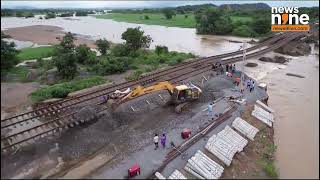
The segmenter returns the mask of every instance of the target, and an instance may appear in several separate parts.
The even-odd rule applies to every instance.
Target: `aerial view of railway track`
[[[277,96],[295,99],[295,95],[288,96],[293,90],[312,95],[318,91],[305,92],[297,85],[291,87],[299,78],[311,83],[318,72],[317,66],[319,36],[317,6],[305,7],[297,3],[302,12],[311,14],[308,30],[275,32],[268,26],[272,5],[264,3],[238,4],[225,3],[217,4],[192,4],[179,5],[169,2],[167,6],[152,5],[150,9],[111,8],[111,2],[99,2],[110,8],[101,8],[102,4],[75,9],[58,5],[48,13],[43,3],[39,8],[18,8],[19,2],[3,1],[1,29],[2,51],[2,84],[1,93],[2,99],[1,136],[2,178],[64,178],[166,178],[260,178],[317,177],[318,162],[306,159],[316,156],[317,149],[302,161],[308,169],[292,174],[289,155],[297,152],[285,152],[286,144],[279,141],[286,135],[281,129],[287,126],[285,117],[300,106],[292,106],[290,113],[280,108],[291,101],[282,102]],[[110,32],[83,27],[87,25],[111,27]],[[206,26],[212,22],[215,27],[212,33]],[[214,21],[225,22],[223,30]],[[319,129],[312,129],[310,136],[319,133]],[[235,151],[231,148],[240,147],[240,140],[244,147]],[[47,163],[44,167],[32,164]],[[314,146],[314,140],[307,145]],[[287,135],[293,132],[288,130]]]

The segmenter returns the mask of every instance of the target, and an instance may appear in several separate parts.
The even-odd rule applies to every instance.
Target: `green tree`
[[[212,8],[207,8],[209,9],[204,9],[196,11],[195,15],[196,23],[196,27],[197,33],[202,34],[215,34],[214,32],[216,23],[215,22],[219,20],[221,16],[222,13],[221,10],[216,9]]]
[[[97,45],[99,51],[102,55],[106,55],[107,51],[110,47],[110,42],[105,39],[100,39],[98,40],[97,40],[95,44]]]
[[[149,20],[150,19],[148,15],[146,15],[145,14],[144,19]]]
[[[270,18],[265,18],[261,17],[253,21],[252,25],[252,29],[258,34],[265,34],[269,32],[270,32],[270,27],[271,21],[270,23]]]
[[[1,71],[9,70],[11,68],[19,62],[17,58],[18,51],[15,48],[15,44],[12,42],[10,43],[4,40],[4,38],[8,38],[10,36],[5,35],[2,31],[1,34]]]
[[[63,37],[63,38],[58,46],[56,46],[56,56],[54,56],[52,60],[54,64],[57,68],[59,74],[62,78],[67,79],[73,79],[75,76],[77,72],[77,63],[76,65],[77,59],[75,49],[74,41],[75,39],[73,35],[69,32]]]
[[[255,36],[255,32],[248,26],[246,25],[242,25],[238,27],[237,26],[234,30],[233,28],[232,34],[237,36],[248,37],[253,37]]]
[[[225,16],[224,17],[220,17],[219,19],[215,21],[213,30],[214,34],[222,35],[229,34],[231,31],[232,33],[232,22],[230,18],[231,17]]]
[[[85,44],[82,44],[77,47],[76,48],[75,52],[76,54],[77,62],[79,62],[81,64],[93,64],[97,61],[95,61],[96,56],[95,58],[95,53],[91,51],[89,47]]]
[[[166,19],[172,19],[172,17],[176,14],[174,13],[176,12],[171,9],[165,9],[162,11]]]
[[[130,51],[136,51],[141,48],[147,48],[149,47],[151,42],[152,42],[152,38],[148,35],[144,35],[144,31],[140,30],[140,27],[135,27],[137,28],[128,28],[122,35],[122,39],[126,41],[125,44]]]

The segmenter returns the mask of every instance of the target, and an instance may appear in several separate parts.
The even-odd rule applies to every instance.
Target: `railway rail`
[[[195,60],[186,62],[176,66],[156,72],[141,78],[136,81],[131,81],[119,84],[83,94],[72,98],[68,98],[59,102],[28,112],[5,119],[1,120],[1,150],[5,151],[10,148],[13,149],[32,142],[37,139],[74,126],[80,123],[74,116],[77,112],[77,106],[80,105],[83,107],[90,105],[94,106],[97,113],[105,110],[108,108],[104,104],[100,102],[102,96],[113,92],[118,89],[121,90],[129,87],[133,87],[139,84],[146,84],[161,80],[176,83],[211,70],[210,64],[221,61],[223,64],[236,62],[242,59],[242,51],[236,51],[230,53],[203,58],[199,58]],[[280,47],[294,39],[303,36],[303,33],[290,33],[276,36],[258,45],[246,49],[248,58],[257,56]],[[13,130],[8,133],[2,134],[4,130]],[[39,121],[44,118],[48,119],[45,122]],[[223,58],[229,58],[222,61],[220,60]],[[14,127],[20,126],[20,130]],[[251,54],[250,51],[256,51]],[[264,46],[265,48],[261,50]]]

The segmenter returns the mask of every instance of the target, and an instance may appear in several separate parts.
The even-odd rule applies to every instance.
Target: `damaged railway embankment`
[[[138,112],[130,113],[130,109],[121,113],[110,115],[105,115],[105,119],[101,119],[96,123],[84,128],[80,126],[73,128],[62,134],[57,138],[44,139],[42,143],[31,145],[30,151],[31,155],[22,150],[16,153],[17,157],[26,155],[26,159],[37,157],[31,152],[40,152],[36,156],[46,155],[52,144],[59,143],[59,149],[57,155],[50,157],[53,158],[62,157],[66,167],[70,164],[76,164],[83,159],[79,157],[85,157],[97,151],[97,149],[102,148],[104,153],[114,157],[118,153],[122,154],[117,158],[122,158],[129,161],[131,153],[135,153],[144,152],[143,149],[148,150],[146,154],[149,159],[157,158],[161,159],[166,151],[160,153],[153,156],[151,152],[153,148],[150,149],[150,144],[154,132],[170,132],[170,138],[178,143],[182,141],[176,136],[181,130],[187,126],[191,127],[195,133],[205,123],[209,123],[211,119],[204,118],[204,114],[200,113],[200,109],[213,99],[208,98],[205,102],[193,105],[190,110],[179,116],[174,114],[170,108],[159,106],[159,99],[157,102],[149,101],[152,105],[145,109],[141,108],[142,112],[149,112],[139,114],[139,107]],[[197,81],[200,85],[204,76],[207,77],[207,73],[211,68],[204,64],[200,72],[197,66],[193,67],[189,66],[188,72],[182,72],[189,75],[185,78],[181,78],[182,75],[178,73],[176,69],[171,69],[176,73],[172,73],[171,76],[161,76],[158,80],[162,80],[162,78],[170,78],[177,83],[183,80],[188,81]],[[115,89],[105,91],[101,91],[99,96],[85,96],[80,101],[85,102],[89,99],[97,99],[93,103],[101,103],[101,94],[115,91]],[[116,128],[110,128],[110,124],[106,123],[109,119],[113,119],[117,122],[124,120],[120,125],[115,125]],[[213,97],[219,96],[219,93],[227,96],[232,92],[230,86],[228,90],[222,90],[214,95]],[[121,175],[116,177],[123,177],[123,171],[128,168],[119,168],[115,175]],[[145,164],[146,172],[151,171],[147,168],[153,168],[160,164],[156,163],[152,165]],[[65,101],[57,107],[63,112],[65,107],[68,102]],[[140,83],[152,82],[152,79],[142,78]],[[15,159],[7,156],[5,161],[10,165],[10,161]],[[220,114],[225,108],[226,102],[221,105]],[[249,96],[247,101],[253,101],[254,97]],[[119,87],[113,87],[118,89],[125,88],[126,85]],[[27,177],[37,177],[39,176],[29,174]],[[231,60],[238,60],[242,57],[240,56]],[[140,103],[147,104],[143,99]],[[115,162],[121,161],[116,158]],[[7,168],[15,169],[12,166]],[[194,78],[199,78],[196,80],[191,80]],[[73,108],[68,108],[70,112]],[[71,125],[76,123],[71,121]],[[41,149],[39,145],[44,145]],[[110,175],[113,173],[107,173]]]

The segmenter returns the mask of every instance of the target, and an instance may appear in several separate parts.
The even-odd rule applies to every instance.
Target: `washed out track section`
[[[176,66],[152,73],[147,76],[143,77],[136,81],[130,81],[119,84],[112,86],[110,86],[100,89],[86,93],[81,94],[77,96],[66,98],[57,102],[47,105],[45,105],[32,111],[27,112],[17,115],[1,120],[1,129],[20,123],[38,118],[49,116],[55,116],[56,114],[66,110],[72,106],[101,97],[102,96],[118,89],[121,90],[139,84],[143,85],[151,83],[156,81],[171,74],[176,74],[182,71],[186,71],[186,68],[198,68],[205,63],[200,61],[211,60],[215,60],[223,58],[237,55],[242,54],[242,50],[230,53],[214,56],[198,59],[191,61],[186,62]],[[262,43],[252,47],[248,48],[247,51],[251,51],[276,42],[288,36],[289,35],[278,35]]]
[[[84,94],[42,107],[33,111],[28,112],[5,119],[1,120],[1,148],[3,151],[16,148],[32,142],[37,139],[74,126],[84,122],[84,119],[79,120],[74,116],[80,108],[87,106],[94,106],[95,112],[97,113],[107,109],[108,108],[101,103],[101,97],[117,90],[121,90],[139,85],[151,84],[158,81],[170,81],[173,83],[177,83],[194,76],[201,74],[210,70],[212,63],[221,62],[223,64],[236,62],[242,60],[242,51],[237,51],[235,52],[189,61],[173,67],[166,69],[157,72],[141,78],[136,81],[131,81],[108,87]],[[304,35],[303,33],[291,33],[276,36],[256,46],[247,49],[247,57],[250,58],[273,50],[295,39]],[[256,51],[257,49],[261,49],[262,47],[266,47],[262,50]],[[221,60],[222,58],[226,58],[229,57],[228,59]],[[255,51],[252,54],[250,51]]]

